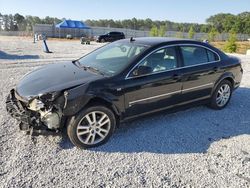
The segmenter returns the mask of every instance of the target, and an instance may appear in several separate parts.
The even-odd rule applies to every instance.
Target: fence
[[[33,34],[33,32],[23,31],[0,31],[0,35],[3,36],[32,36]]]
[[[64,29],[66,28],[61,29],[57,28],[56,29],[54,25],[44,24],[37,24],[33,26],[33,32],[17,31],[0,31],[0,35],[13,36],[32,36],[34,32],[35,33],[42,34],[42,33],[49,37],[65,38],[68,34],[78,38],[82,36],[86,36],[91,37],[100,35],[113,31],[119,31],[124,33],[126,37],[126,38],[133,37],[145,37],[149,36],[149,31],[134,30],[130,29],[122,28],[98,27],[93,27],[90,29]],[[185,33],[173,31],[167,31],[166,34],[167,37],[177,37],[188,38],[188,33]],[[209,39],[208,38],[208,34],[206,33],[196,33],[195,32],[194,39],[199,40]],[[229,35],[227,34],[229,33],[221,33],[216,36],[216,40],[221,41],[227,40]],[[246,34],[237,34],[237,36],[238,40],[243,41],[244,41],[250,38],[250,36]]]

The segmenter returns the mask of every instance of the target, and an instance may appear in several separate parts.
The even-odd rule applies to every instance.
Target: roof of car
[[[198,41],[187,39],[174,38],[166,37],[141,37],[139,38],[133,38],[134,41],[133,42],[140,44],[151,46],[157,45],[162,43],[169,42],[187,42],[198,43],[196,42],[200,43]],[[129,41],[131,39],[124,39]]]

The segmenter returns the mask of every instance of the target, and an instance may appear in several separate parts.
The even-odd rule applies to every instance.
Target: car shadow
[[[23,55],[9,54],[5,52],[1,51],[0,52],[0,59],[12,59],[10,60],[16,59],[20,59],[18,60],[23,59],[39,59],[39,56],[37,55]]]
[[[104,145],[91,149],[92,151],[105,152],[115,152],[126,153],[143,152],[167,154],[190,153],[205,153],[213,142],[245,134],[250,134],[250,117],[249,113],[250,105],[250,88],[240,88],[235,91],[229,105],[224,109],[219,111],[210,109],[205,106],[201,106],[193,108],[189,106],[184,107],[184,111],[173,112],[165,111],[129,122],[125,123],[118,129],[116,131],[110,140]],[[68,149],[74,147],[65,135],[60,146],[64,149]]]

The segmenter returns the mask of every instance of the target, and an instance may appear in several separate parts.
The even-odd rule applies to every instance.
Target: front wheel
[[[231,99],[232,91],[233,90],[231,82],[227,80],[223,80],[217,87],[214,92],[212,96],[212,98],[209,106],[214,109],[215,109],[219,110],[224,108],[225,107],[226,107],[230,100]]]
[[[112,111],[107,108],[103,106],[92,106],[78,113],[74,120],[70,122],[67,128],[67,131],[69,138],[73,144],[79,147],[84,149],[87,148],[95,147],[103,144],[108,141],[108,140],[114,131],[115,129],[116,124],[116,120],[114,115]]]

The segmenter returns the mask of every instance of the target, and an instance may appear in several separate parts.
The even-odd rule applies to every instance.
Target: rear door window
[[[180,47],[183,59],[184,65],[185,66],[192,66],[206,63],[213,62],[219,60],[218,55],[217,55],[211,51],[205,48],[198,46],[182,46]]]

